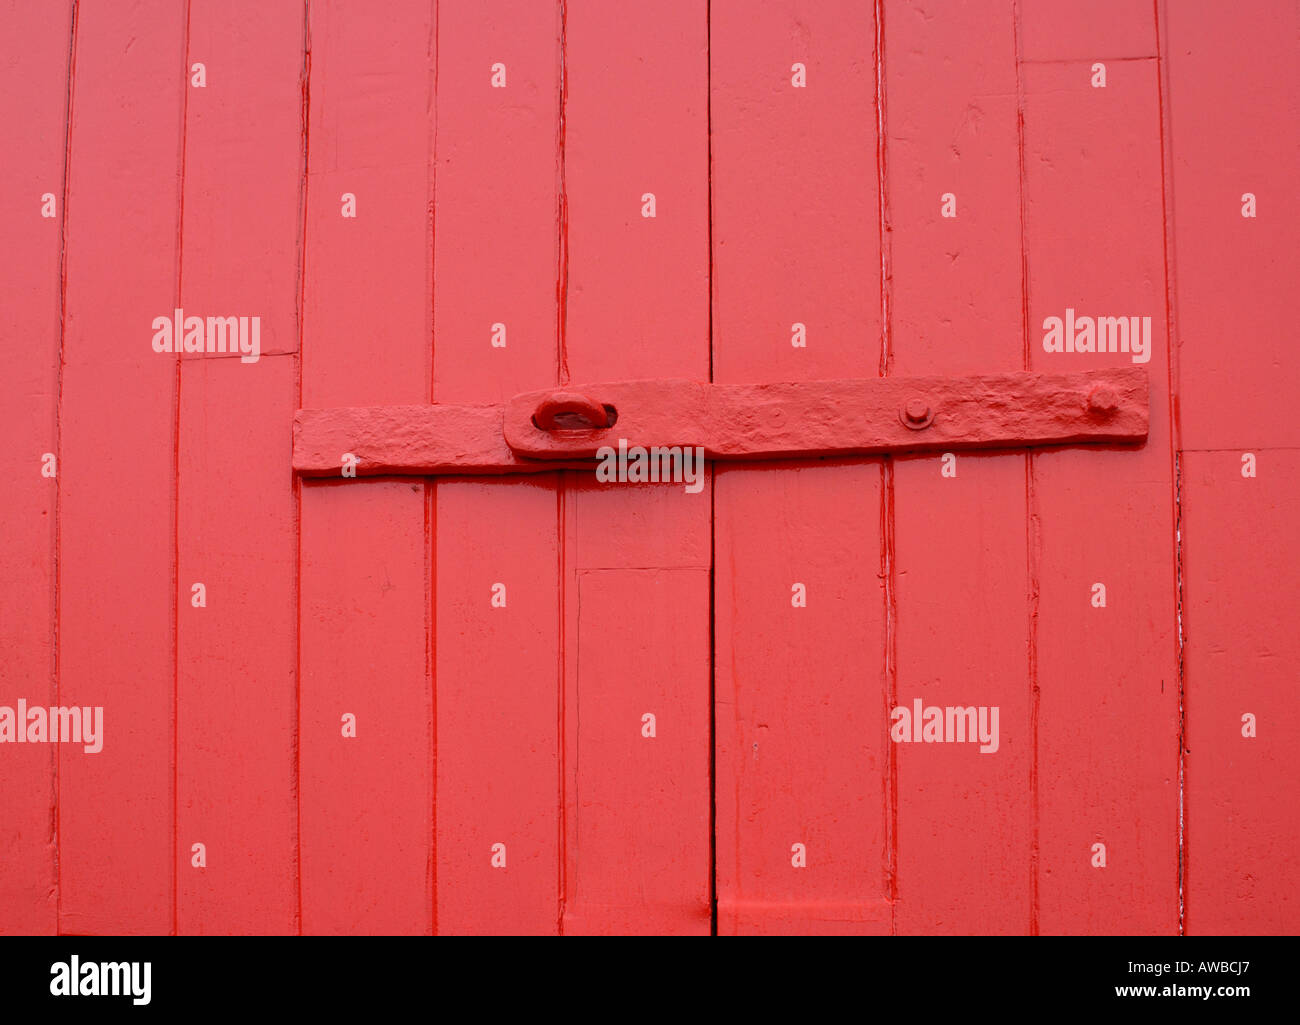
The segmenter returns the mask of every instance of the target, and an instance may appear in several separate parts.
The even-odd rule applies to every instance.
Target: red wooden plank
[[[564,493],[565,669],[566,844],[564,932],[568,934],[611,933],[699,934],[710,931],[709,641],[707,628],[710,594],[709,481],[701,492],[689,495],[680,484],[645,487],[593,483],[587,474],[568,474]]]
[[[875,27],[868,8],[848,1],[781,0],[758,9],[739,0],[720,0],[712,5],[711,55],[713,96],[714,263],[719,278],[714,312],[713,377],[718,382],[830,379],[876,375],[879,361],[879,223],[874,70],[866,55],[874,47]],[[806,347],[792,346],[795,323],[805,325]],[[795,63],[805,66],[805,87],[793,87]]]
[[[715,621],[718,933],[888,933],[893,914],[886,882],[887,746],[879,551],[873,551],[881,501],[880,475],[873,465],[833,462],[790,469],[724,470],[717,474]],[[795,584],[806,589],[807,607],[793,606]],[[802,845],[806,867],[795,867],[795,845]]]
[[[1170,196],[1177,286],[1175,291],[1182,443],[1187,450],[1300,446],[1300,426],[1294,414],[1294,397],[1300,393],[1300,365],[1279,342],[1280,333],[1289,330],[1288,298],[1300,276],[1300,257],[1294,239],[1300,204],[1292,184],[1300,142],[1300,77],[1293,68],[1300,11],[1287,4],[1258,5],[1245,12],[1197,0],[1166,5],[1169,59],[1166,110],[1172,152]]]
[[[1026,456],[939,456],[895,462],[894,487],[897,582],[897,706],[998,708],[998,747],[973,743],[897,743],[898,933],[1026,933],[1031,924],[1031,759],[1026,532]],[[1024,367],[1014,11],[1009,0],[934,8],[908,0],[885,5],[884,20],[891,246],[892,373],[987,373]]]
[[[1300,653],[1287,613],[1297,606],[1295,509],[1298,432],[1293,412],[1300,371],[1280,340],[1290,331],[1289,297],[1300,269],[1292,236],[1300,213],[1293,187],[1300,83],[1293,69],[1299,14],[1293,5],[1261,5],[1246,16],[1218,5],[1197,2],[1162,6],[1162,51],[1168,55],[1165,110],[1170,152],[1172,257],[1178,273],[1174,292],[1182,445],[1181,466],[1186,757],[1186,932],[1200,934],[1300,932],[1297,856],[1300,828],[1295,803],[1278,796],[1296,793],[1299,771],[1292,753],[1297,721],[1294,684]],[[1244,736],[1246,714],[1254,715],[1254,737]]]
[[[1294,934],[1300,930],[1300,901],[1296,881],[1300,867],[1300,813],[1294,800],[1298,779],[1294,741],[1300,721],[1294,682],[1300,647],[1291,619],[1300,597],[1294,566],[1300,563],[1300,545],[1295,528],[1295,488],[1300,460],[1294,448],[1255,451],[1257,477],[1244,478],[1241,450],[1186,453],[1182,464],[1185,573],[1187,759],[1186,766],[1186,929],[1189,934]]]
[[[892,922],[887,876],[889,799],[881,536],[881,471],[869,462],[725,470],[717,473],[715,622],[718,932],[889,932]],[[757,6],[731,0],[712,4],[711,41],[715,290],[713,369],[717,381],[811,380],[875,375],[880,367],[879,224],[873,16],[862,4],[785,2]],[[794,607],[796,583],[807,589],[807,607]],[[806,347],[793,346],[799,324],[806,330]]]
[[[175,356],[152,351],[151,318],[171,313],[177,298],[180,129],[183,97],[184,9],[160,0],[127,9],[88,5],[78,7],[66,236],[66,312],[63,356],[58,644],[60,704],[104,707],[103,749],[95,755],[60,750],[60,931],[74,933],[167,933],[173,929],[174,721],[174,426]],[[130,259],[118,256],[122,237],[130,238]]]
[[[429,113],[433,88],[432,15],[426,0],[401,0],[380,20],[340,0],[312,5],[309,13],[310,81],[306,286],[304,290],[303,407],[429,402],[431,347],[428,328],[431,250],[428,213],[432,120]]]
[[[57,416],[59,365],[61,234],[72,4],[40,6],[12,4],[0,7],[0,37],[19,41],[0,68],[0,106],[7,129],[6,158],[0,165],[0,218],[6,226],[6,245],[0,248],[0,337],[7,339],[5,384],[0,391],[0,428],[15,458],[0,516],[0,632],[0,703],[12,709],[21,696],[33,706],[57,704],[54,682],[54,586],[57,467],[45,458],[58,455]],[[11,746],[0,748],[4,782],[0,812],[0,933],[47,934],[56,931],[56,747],[42,744]]]
[[[708,634],[709,578],[698,555],[709,537],[710,488],[689,494],[682,486],[597,485],[589,473],[569,473],[563,490],[564,726],[564,933],[707,933],[710,927]],[[563,179],[568,211],[562,253],[561,371],[576,380],[670,376],[704,380],[708,378],[708,6],[699,0],[614,5],[566,5]],[[652,677],[638,651],[674,652]],[[645,712],[663,724],[653,739],[640,733]],[[635,713],[613,695],[637,695],[644,707]],[[653,521],[661,537],[650,540],[636,527]],[[592,599],[615,603],[604,611],[591,607]],[[607,540],[614,535],[626,540],[615,551]]]
[[[1037,754],[1038,928],[1043,932],[1166,933],[1178,930],[1178,685],[1175,550],[1162,228],[1162,193],[1157,71],[1151,60],[1112,63],[1106,89],[1090,87],[1085,63],[1027,65],[1023,68],[1028,327],[1031,368],[1044,371],[1135,364],[1144,358],[1131,352],[1045,351],[1052,318],[1150,317],[1151,431],[1146,445],[1137,451],[1065,450],[1034,457],[1030,487],[1031,516],[1041,541],[1030,587],[1037,589]],[[1086,328],[1076,325],[1076,336],[1086,340]]]
[[[1081,69],[1073,69],[1086,80],[1092,75],[1091,62],[1116,58],[1154,57],[1156,53],[1155,5],[1138,0],[1023,0],[1020,4],[1022,55],[1025,60],[1038,61],[1076,60],[1090,62]]]
[[[567,13],[565,63],[567,90],[564,172],[568,198],[567,221],[568,286],[563,344],[572,381],[674,377],[707,378],[706,337],[708,282],[708,217],[707,5],[699,0],[669,0],[665,3],[578,6]],[[649,214],[647,194],[654,196],[654,217]]]
[[[201,354],[182,358],[178,450],[178,582],[184,596],[199,581],[208,591],[205,608],[182,599],[178,616],[177,864],[179,932],[190,933],[281,933],[297,931],[296,674],[296,508],[285,461],[288,444],[283,425],[297,402],[297,363],[269,353],[296,350],[301,178],[301,74],[305,65],[303,11],[292,4],[198,2],[190,6],[190,63],[203,62],[208,85],[192,89],[186,112],[184,223],[182,227],[181,304],[187,316],[257,316],[260,324],[259,360]],[[194,867],[194,843],[204,843],[206,867]]]
[[[179,884],[178,931],[185,933],[284,933],[297,931],[296,807],[294,741],[296,710],[295,528],[292,490],[285,470],[289,445],[282,426],[296,399],[296,369],[291,358],[276,355],[251,366],[234,359],[183,360],[179,446],[179,580],[182,596],[178,619],[178,774],[177,869]],[[205,586],[205,607],[193,607],[190,590],[197,581]],[[205,867],[194,866],[195,843],[204,844]],[[285,258],[295,261],[291,239]]]
[[[426,632],[423,483],[413,482],[337,483],[304,486],[301,543],[301,700],[300,729],[302,928],[305,933],[360,934],[427,933],[432,925],[430,880],[431,708],[425,665]],[[345,716],[354,717],[355,736],[345,736]]]
[[[558,518],[554,475],[528,481],[439,481],[436,486],[437,872],[437,928],[440,933],[556,933],[559,920],[559,677]],[[441,402],[501,401],[519,389],[552,383],[556,374],[556,170],[558,127],[558,7],[551,3],[444,1],[439,4],[434,277],[434,397]],[[492,442],[506,453],[498,412]],[[466,445],[468,434],[456,429],[450,439]]]
[[[437,484],[437,852],[438,932],[448,934],[554,934],[558,927],[559,805],[557,699],[558,661],[558,549],[554,485],[520,478],[507,485],[463,482]]]
[[[303,7],[289,0],[275,2],[194,0],[190,4],[188,50],[190,64],[203,63],[207,85],[190,90],[186,116],[185,194],[182,263],[184,308],[198,316],[260,316],[259,350],[262,355],[298,351],[298,327],[296,319],[299,266],[295,247],[301,232],[302,80],[305,73]]]
[[[306,932],[428,933],[432,928],[432,702],[429,659],[427,487],[421,483],[342,480],[301,489],[300,777],[302,929]],[[351,4],[313,4],[309,10],[310,104],[301,402],[310,406],[429,401],[431,241],[429,224],[433,22],[429,2],[391,4],[382,20]],[[355,715],[355,737],[344,736],[344,715]],[[355,217],[346,217],[346,193],[356,198]]]
[[[436,117],[435,312],[435,400],[442,402],[481,404],[505,401],[518,392],[551,384],[556,379],[556,308],[558,92],[558,6],[522,0],[444,0],[439,4],[437,29],[440,64]]]
[[[708,568],[577,569],[577,699],[573,711],[578,722],[576,759],[578,811],[573,831],[578,872],[569,879],[564,925],[567,933],[607,932],[702,933],[710,929],[709,758],[708,742],[710,649]],[[679,503],[668,525],[681,533]],[[617,503],[605,502],[608,514],[619,515]],[[703,506],[707,498],[691,496]]]

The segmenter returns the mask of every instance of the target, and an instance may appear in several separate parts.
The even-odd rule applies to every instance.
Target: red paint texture
[[[1297,17],[1294,6],[1004,0],[973,2],[400,0],[379,12],[337,2],[151,2],[123,8],[0,3],[4,124],[0,417],[12,466],[0,511],[0,928],[5,933],[1232,933],[1300,931],[1296,670],[1296,364],[1282,301],[1296,277]],[[587,459],[618,443],[706,448],[702,486],[598,482]],[[155,350],[151,324],[198,316],[258,318],[259,352]],[[1052,351],[1042,343],[1052,318],[1151,318],[1149,351]],[[998,742],[932,742],[895,720],[917,706],[998,710]],[[102,751],[29,734],[7,708],[103,708]],[[532,417],[560,389],[557,415],[608,404],[618,419],[602,430],[539,429]]]

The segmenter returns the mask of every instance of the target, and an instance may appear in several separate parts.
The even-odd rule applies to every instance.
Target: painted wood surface
[[[0,330],[0,416],[12,459],[0,520],[0,933],[1232,933],[1300,931],[1296,670],[1296,375],[1282,305],[1297,275],[1295,6],[1000,0],[938,5],[911,0],[634,0],[398,0],[379,11],[342,0],[3,3]],[[706,444],[717,455],[697,483],[605,483],[574,461],[621,427],[634,444]],[[968,378],[1117,373],[1118,428],[1091,419],[1079,392],[1034,436],[1016,403]],[[847,393],[905,404],[914,378],[977,419],[974,437],[862,420],[836,445]],[[589,438],[532,427],[535,398],[615,381],[628,418]],[[1063,403],[1059,378],[1029,384]]]

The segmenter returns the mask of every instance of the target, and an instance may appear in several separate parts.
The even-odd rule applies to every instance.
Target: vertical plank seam
[[[296,545],[295,586],[295,681],[292,753],[292,789],[295,807],[294,857],[296,892],[296,933],[302,936],[304,929],[302,851],[302,775],[301,766],[302,744],[301,734],[302,658],[302,526],[303,486],[301,478],[295,475],[293,483],[294,503],[294,528]],[[297,407],[302,408],[304,369],[305,297],[306,279],[310,146],[310,81],[311,59],[310,7],[307,0],[303,0],[303,60],[300,72],[301,173],[299,205],[299,235],[297,245],[298,268],[296,381]]]
[[[77,0],[72,0],[67,69],[68,77],[65,104],[65,131],[59,243],[59,331],[56,356],[56,390],[54,431],[55,469],[55,493],[53,535],[52,622],[52,681],[55,705],[61,705],[61,666],[60,655],[62,590],[61,585],[62,497],[62,475],[63,471],[62,428],[67,300],[67,265],[68,211],[76,53],[79,9]],[[51,810],[55,915],[54,932],[61,935],[62,913],[62,869],[60,815],[61,811],[61,766],[60,745],[52,743],[53,787],[53,806]]]
[[[426,114],[429,126],[429,136],[427,140],[426,194],[427,198],[426,221],[426,268],[429,291],[428,307],[429,327],[427,396],[429,404],[435,402],[437,365],[436,322],[436,289],[437,267],[435,238],[436,234],[438,126],[437,119],[438,104],[439,0],[430,0],[431,19],[425,57],[431,62],[429,90],[426,94]]]
[[[894,467],[892,458],[885,454],[881,462],[881,503],[880,508],[881,570],[885,619],[884,656],[885,695],[884,736],[887,752],[886,769],[884,841],[885,885],[890,907],[890,932],[897,934],[898,853],[898,760],[896,747],[889,738],[890,713],[897,702],[897,614]],[[881,336],[878,374],[887,377],[892,367],[892,244],[888,183],[883,0],[874,0],[873,9],[878,211],[880,266]]]
[[[1036,936],[1039,931],[1039,877],[1040,855],[1039,782],[1039,732],[1040,692],[1038,674],[1038,630],[1040,583],[1040,549],[1041,539],[1034,453],[1026,452],[1025,463],[1026,560],[1027,588],[1027,673],[1030,692],[1029,722],[1030,746],[1029,788],[1030,792],[1029,911],[1029,933]],[[1021,10],[1019,0],[1013,0],[1012,15],[1017,101],[1018,190],[1021,272],[1022,345],[1024,369],[1031,369],[1031,353],[1029,323],[1029,282],[1025,174],[1025,95],[1023,75]]]
[[[709,819],[709,882],[710,936],[718,936],[717,841],[717,790],[716,653],[716,603],[715,598],[716,574],[716,474],[711,471],[709,483],[710,493],[710,560],[708,577],[709,597]]]
[[[426,638],[426,682],[429,689],[429,720],[430,814],[427,877],[430,905],[430,936],[438,935],[437,844],[437,719],[436,627],[437,621],[436,594],[436,553],[434,547],[436,535],[437,509],[437,481],[427,478],[423,483],[425,570]]]
[[[716,476],[714,468],[709,467],[709,527],[710,535],[708,589],[709,601],[709,700],[708,711],[709,733],[709,881],[710,935],[718,936],[717,851],[717,787],[716,754],[717,733],[716,710]],[[714,164],[712,118],[712,0],[706,0],[706,133],[708,191],[707,198],[708,272],[709,303],[708,316],[708,339],[709,381],[714,379],[714,320],[716,303],[714,249]]]
[[[566,795],[567,745],[566,725],[567,599],[567,527],[566,474],[560,472],[556,477],[557,519],[557,609],[558,631],[557,660],[557,750],[558,790],[557,903],[557,935],[564,935],[564,918],[567,901],[567,835],[568,823]],[[557,77],[556,196],[557,208],[556,361],[556,383],[563,385],[569,382],[567,355],[568,236],[568,208],[566,170],[567,44],[567,9],[565,0],[558,0]]]
[[[892,229],[888,194],[884,39],[884,0],[874,0],[874,42],[876,89],[878,198],[880,244],[881,320],[881,347],[879,361],[879,377],[889,376],[893,361],[892,336]]]
[[[1186,815],[1185,792],[1186,770],[1186,672],[1184,642],[1184,600],[1185,594],[1182,489],[1182,440],[1179,384],[1180,378],[1175,329],[1176,307],[1176,248],[1174,244],[1172,129],[1168,111],[1167,86],[1168,67],[1164,60],[1163,22],[1159,0],[1152,0],[1155,27],[1157,86],[1161,141],[1161,183],[1166,332],[1168,356],[1168,384],[1171,439],[1170,446],[1174,527],[1174,559],[1178,702],[1178,786],[1177,899],[1179,936],[1186,933],[1185,905],[1186,895]]]
[[[567,348],[568,247],[568,205],[566,171],[567,43],[567,10],[565,0],[558,0],[558,123],[556,156],[557,190],[557,281],[556,285],[557,383],[563,385],[569,383]]]
[[[715,287],[714,214],[714,162],[712,116],[712,0],[706,0],[706,103],[707,197],[708,272],[709,308],[708,381],[714,382],[714,329],[716,300]]]
[[[566,599],[567,561],[566,552],[567,520],[565,476],[562,472],[556,474],[557,584],[557,691],[556,695],[558,796],[557,805],[558,830],[557,845],[557,888],[556,893],[557,935],[563,935],[563,923],[566,901],[567,852],[566,848],[567,810],[565,795],[566,749],[565,716],[566,659],[567,655],[566,636],[567,614]]]
[[[885,456],[882,460],[882,485],[880,519],[880,530],[882,541],[881,571],[884,582],[885,617],[885,712],[882,729],[888,752],[886,763],[887,782],[885,836],[886,860],[886,886],[890,908],[891,934],[897,934],[898,866],[898,750],[889,735],[892,709],[897,706],[897,651],[896,628],[897,606],[895,551],[895,481],[892,458]]]
[[[171,720],[172,734],[171,782],[172,812],[172,851],[171,864],[172,912],[171,933],[176,936],[179,931],[179,768],[180,745],[179,728],[179,632],[180,480],[179,476],[180,448],[182,361],[178,351],[175,358],[172,421],[173,458],[171,487],[172,523],[171,651],[173,675]],[[192,12],[192,0],[186,0],[182,39],[183,59],[179,143],[177,236],[176,241],[176,308],[182,308],[183,274],[183,245],[190,61],[189,37]]]
[[[424,504],[426,671],[426,684],[429,689],[430,822],[427,884],[429,888],[430,912],[430,935],[438,934],[438,898],[437,879],[438,833],[437,826],[438,738],[436,648],[437,610],[436,561],[437,480],[426,477],[423,482]],[[437,286],[436,245],[438,123],[438,78],[440,63],[439,0],[431,0],[431,26],[427,52],[432,63],[431,84],[427,105],[430,121],[426,254],[429,286],[429,403],[434,402],[436,383],[436,308]]]

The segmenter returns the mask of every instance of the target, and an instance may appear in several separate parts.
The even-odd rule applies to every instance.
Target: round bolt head
[[[924,399],[917,398],[913,398],[908,400],[905,407],[905,414],[907,419],[915,423],[923,422],[930,414],[930,408]]]
[[[1088,393],[1088,407],[1091,412],[1101,414],[1111,414],[1118,410],[1120,403],[1119,395],[1112,387],[1105,385],[1097,385]]]
[[[898,415],[902,424],[910,430],[919,431],[928,428],[934,420],[934,413],[928,401],[922,397],[914,396],[907,400],[899,410]]]

